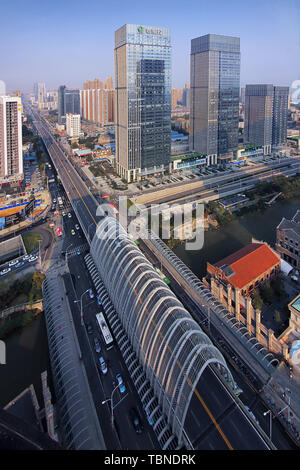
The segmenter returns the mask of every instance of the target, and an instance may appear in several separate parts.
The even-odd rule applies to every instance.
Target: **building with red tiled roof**
[[[214,264],[207,263],[207,274],[226,284],[230,284],[233,289],[240,289],[244,297],[248,296],[250,292],[262,282],[270,279],[276,275],[280,270],[280,256],[270,247],[265,243],[254,242],[246,246],[229,256]]]

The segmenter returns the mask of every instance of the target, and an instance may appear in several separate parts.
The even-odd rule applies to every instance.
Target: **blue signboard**
[[[5,217],[1,217],[0,220],[0,230],[4,228],[5,226]]]

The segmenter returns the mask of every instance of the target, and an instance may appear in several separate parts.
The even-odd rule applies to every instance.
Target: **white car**
[[[68,213],[68,217],[71,218],[72,214],[71,216],[71,213]]]
[[[13,260],[9,262],[9,265],[10,267],[16,265],[18,262],[18,260]]]
[[[36,261],[38,258],[38,256],[32,256],[34,257],[30,257],[28,261],[31,262]]]
[[[30,256],[29,255],[26,255],[22,258],[24,262],[26,260],[29,259]]]
[[[0,275],[4,275],[11,271],[11,268],[6,268],[0,272]]]

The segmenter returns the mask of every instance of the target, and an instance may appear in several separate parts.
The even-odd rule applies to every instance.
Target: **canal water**
[[[185,250],[185,243],[179,245],[173,249],[174,253],[201,279],[206,273],[206,263],[209,262],[213,264],[241,248],[251,242],[252,238],[268,243],[275,248],[276,238],[276,228],[283,217],[291,219],[300,207],[300,197],[296,199],[283,200],[264,210],[246,214],[218,229],[214,231],[206,231],[204,237],[204,244],[202,249],[197,251],[189,251]]]
[[[41,372],[48,370],[48,379],[50,374],[50,367],[46,327],[43,313],[35,318],[30,324],[13,332],[4,340],[6,345],[6,365],[0,365],[0,407],[3,407],[26,388],[33,384],[40,406],[43,402],[42,395]]]

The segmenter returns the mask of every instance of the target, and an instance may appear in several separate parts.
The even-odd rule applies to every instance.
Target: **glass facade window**
[[[171,52],[170,33],[168,29],[133,25],[125,25],[115,33],[115,68],[116,100],[116,157],[117,169],[121,175],[127,179],[135,179],[135,172],[156,166],[168,165],[170,161],[171,141]]]
[[[221,155],[229,153],[236,154],[238,147],[239,96],[240,84],[240,38],[208,34],[208,35],[193,39],[191,43],[191,86],[190,109],[190,150],[209,155]]]

